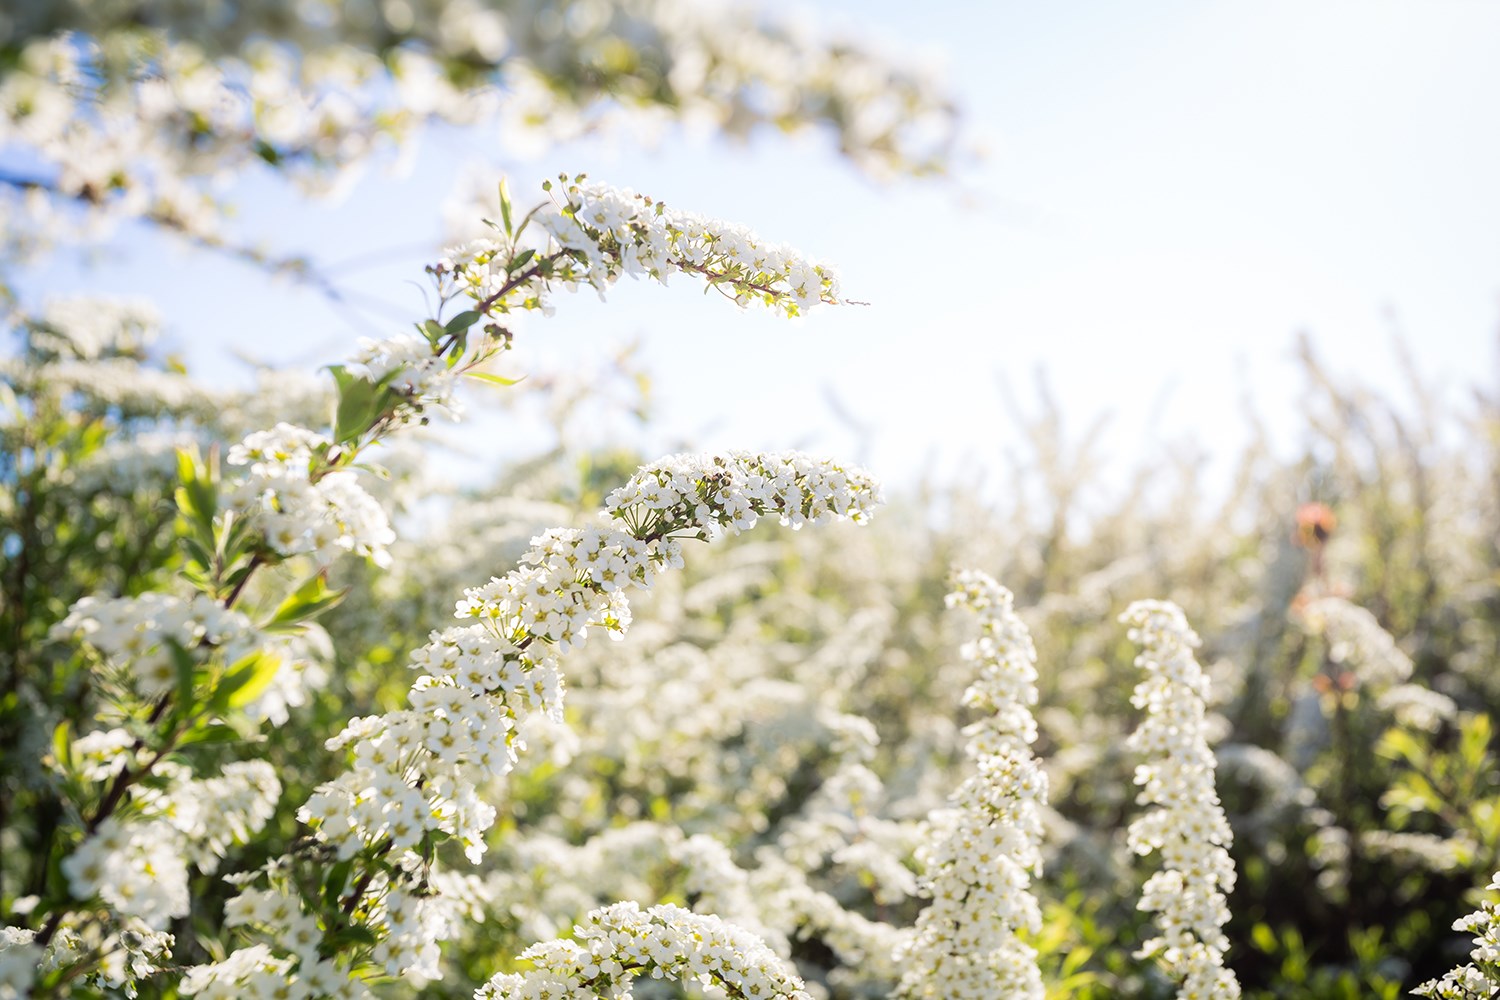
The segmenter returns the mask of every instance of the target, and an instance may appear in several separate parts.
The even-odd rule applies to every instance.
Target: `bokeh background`
[[[930,66],[962,108],[965,148],[944,179],[872,181],[840,161],[826,135],[761,132],[740,144],[689,127],[641,128],[543,150],[489,128],[425,132],[398,173],[372,168],[333,203],[308,202],[274,177],[242,179],[229,194],[240,212],[234,227],[275,254],[309,256],[349,294],[344,302],[250,266],[200,253],[145,227],[129,227],[106,247],[40,259],[22,285],[28,299],[81,289],[151,295],[165,312],[173,346],[201,376],[242,384],[249,378],[236,356],[307,366],[337,360],[356,338],[401,330],[421,309],[421,270],[467,206],[504,173],[524,205],[556,171],[581,172],[753,228],[839,266],[848,295],[870,305],[826,312],[789,330],[765,314],[728,315],[696,294],[625,285],[603,306],[581,293],[538,339],[521,337],[509,374],[587,370],[637,342],[634,364],[651,376],[657,423],[646,429],[609,414],[574,433],[658,449],[680,442],[756,448],[796,445],[856,453],[888,481],[912,484],[927,467],[1002,491],[1002,452],[1020,440],[1003,395],[1035,413],[1039,372],[1074,434],[1105,418],[1103,455],[1122,457],[1116,475],[1165,448],[1201,447],[1220,486],[1257,420],[1280,449],[1300,447],[1298,410],[1306,385],[1295,345],[1303,335],[1330,368],[1411,407],[1411,379],[1452,400],[1494,371],[1500,310],[1500,136],[1487,126],[1500,102],[1500,67],[1491,56],[1500,10],[1480,2],[934,4],[832,3],[771,5],[816,32],[861,36],[896,59]],[[447,466],[460,479],[485,462],[479,454]],[[505,451],[518,442],[513,423],[491,445]]]

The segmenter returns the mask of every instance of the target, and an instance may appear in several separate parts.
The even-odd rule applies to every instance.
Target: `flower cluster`
[[[601,184],[584,184],[580,176],[573,183],[564,178],[562,203],[539,210],[532,218],[552,239],[542,261],[519,269],[505,242],[482,238],[449,252],[439,267],[488,312],[499,314],[525,308],[544,308],[547,283],[552,278],[571,288],[588,283],[601,294],[623,275],[646,276],[665,283],[672,274],[682,272],[698,275],[742,306],[757,302],[791,317],[804,314],[819,303],[839,302],[839,279],[830,267],[809,260],[791,248],[767,242],[741,226],[670,209],[647,197]]]
[[[108,816],[61,865],[73,896],[78,899],[100,898],[119,915],[138,917],[150,928],[163,929],[170,919],[188,914],[188,861],[206,873],[213,872],[231,844],[246,842],[269,821],[281,789],[272,766],[264,761],[230,762],[219,777],[195,781],[186,767],[162,763],[155,770],[169,783],[163,788],[137,787],[131,791],[140,815],[127,820]],[[103,763],[88,763],[85,774],[111,775],[126,763],[128,750],[118,730],[82,740],[87,757]]]
[[[760,517],[774,516],[791,528],[832,520],[848,520],[862,524],[883,500],[878,485],[861,469],[839,465],[798,452],[755,454],[736,451],[718,455],[674,455],[642,468],[628,483],[612,492],[607,499],[607,512],[629,525],[632,531],[710,538],[722,533],[735,534],[754,527]]]
[[[50,630],[53,639],[80,641],[88,644],[127,673],[133,688],[144,697],[153,698],[172,690],[178,679],[172,651],[208,647],[219,648],[229,660],[259,648],[261,638],[250,619],[201,593],[186,599],[162,592],[148,592],[133,598],[103,598],[87,596],[74,603],[67,616]]]
[[[355,552],[382,566],[390,564],[387,546],[396,539],[383,507],[359,485],[355,472],[344,468],[314,476],[314,457],[324,452],[331,443],[325,436],[282,422],[270,430],[252,433],[228,453],[230,465],[249,465],[249,472],[231,494],[231,503],[249,513],[271,547],[282,555],[308,554],[324,565],[346,552]]]
[[[1451,970],[1440,979],[1429,981],[1412,990],[1413,995],[1437,998],[1441,1000],[1471,1000],[1494,997],[1500,990],[1500,906],[1487,899],[1478,909],[1456,921],[1453,926],[1454,930],[1473,934],[1473,947],[1470,954],[1471,962]],[[1500,889],[1500,873],[1484,888],[1491,893]]]
[[[171,691],[178,680],[174,651],[213,649],[228,664],[259,650],[279,658],[278,670],[263,692],[245,708],[252,717],[285,722],[289,708],[306,703],[309,691],[321,688],[328,679],[323,664],[333,658],[326,634],[317,626],[305,626],[302,634],[260,632],[246,615],[228,608],[202,593],[187,599],[161,592],[148,592],[133,598],[82,597],[50,632],[53,639],[86,643],[106,658],[132,690],[146,698],[156,698]]]
[[[621,636],[630,623],[626,589],[650,586],[660,569],[681,564],[681,535],[700,537],[752,527],[760,516],[777,516],[787,523],[866,518],[879,498],[879,489],[865,474],[800,454],[731,455],[676,456],[647,467],[610,496],[602,526],[584,529],[555,529],[538,536],[517,570],[464,593],[455,614],[474,623],[433,633],[428,643],[412,654],[411,665],[423,673],[411,688],[409,709],[356,720],[327,744],[330,750],[351,750],[351,768],[337,779],[319,786],[297,815],[345,859],[376,845],[384,852],[409,850],[431,832],[456,836],[473,862],[485,852],[484,835],[495,819],[495,809],[480,797],[480,786],[510,769],[523,745],[519,725],[532,714],[560,719],[563,684],[557,658],[584,641],[591,626]],[[417,925],[429,935],[401,953],[420,956],[420,963],[388,969],[432,978],[428,953],[446,929],[440,918]],[[385,912],[368,911],[370,920],[394,936],[392,901],[408,890],[393,882],[384,898]]]
[[[351,358],[349,371],[373,383],[389,385],[402,399],[397,415],[409,422],[430,413],[457,420],[462,412],[454,393],[463,370],[436,353],[432,342],[414,334],[400,334],[379,340],[361,339],[359,351]]]
[[[139,993],[138,984],[170,964],[171,950],[176,941],[171,933],[153,929],[139,918],[125,917],[102,924],[84,915],[63,920],[45,951],[34,943],[35,931],[0,929],[0,997],[5,997],[5,974],[8,950],[15,948],[32,963],[29,971],[32,976],[77,967],[77,963],[97,960],[97,965],[75,982],[111,996],[122,995],[132,1000]]]
[[[1410,658],[1397,646],[1394,640],[1369,611],[1342,598],[1323,597],[1308,604],[1302,611],[1303,622],[1313,632],[1322,634],[1328,642],[1328,659],[1352,671],[1362,683],[1378,688],[1385,688],[1406,681],[1411,675],[1413,668]]]
[[[631,982],[638,976],[673,979],[719,988],[734,996],[811,1000],[799,978],[758,938],[718,919],[666,904],[643,910],[633,902],[622,902],[593,911],[575,930],[575,938],[535,945],[519,957],[535,964],[535,969],[522,974],[497,974],[475,993],[476,1000],[544,1000],[548,998],[629,995]]]
[[[176,831],[164,820],[131,823],[110,816],[61,864],[73,897],[86,900],[97,896],[118,914],[138,917],[155,929],[165,928],[172,918],[184,916],[189,912],[188,873]]]
[[[900,984],[901,996],[955,999],[1003,996],[1033,998],[1045,996],[1034,949],[1019,939],[1017,932],[1040,929],[1040,908],[1030,890],[1031,877],[1041,872],[1042,810],[1047,800],[1047,781],[1029,749],[1038,732],[1029,707],[1037,702],[1035,650],[1027,628],[1014,613],[1012,594],[981,571],[959,571],[947,605],[964,607],[979,616],[981,635],[962,649],[963,660],[979,668],[979,676],[964,694],[964,703],[989,713],[969,729],[968,751],[978,768],[950,798],[951,808],[934,815],[931,841],[917,852],[927,874],[925,886],[933,901],[920,915],[913,937],[903,945],[901,957],[909,962]]]
[[[221,962],[191,967],[186,970],[177,988],[181,994],[200,997],[204,1000],[238,1000],[245,997],[273,997],[302,1000],[319,997],[331,997],[337,1000],[361,1000],[371,994],[333,963],[314,959],[293,973],[293,959],[276,956],[268,945],[260,944],[237,950]],[[236,922],[243,923],[251,919],[242,909],[235,912]],[[231,923],[230,915],[226,915],[226,923]]]
[[[35,931],[5,926],[0,928],[0,1000],[18,1000],[28,996],[44,953],[41,948],[32,943]]]
[[[1156,807],[1134,820],[1128,830],[1128,844],[1140,856],[1159,851],[1163,867],[1147,880],[1138,909],[1156,913],[1161,935],[1146,942],[1141,955],[1157,955],[1180,984],[1180,997],[1234,998],[1240,995],[1238,981],[1222,962],[1229,943],[1220,928],[1230,919],[1225,895],[1233,889],[1236,874],[1227,849],[1233,838],[1215,789],[1215,759],[1205,736],[1205,702],[1209,695],[1209,681],[1191,652],[1200,642],[1176,604],[1141,600],[1129,606],[1120,620],[1129,626],[1129,639],[1142,647],[1135,664],[1147,673],[1133,694],[1132,704],[1147,714],[1127,745],[1149,759],[1137,768],[1135,782],[1142,787],[1138,801]]]

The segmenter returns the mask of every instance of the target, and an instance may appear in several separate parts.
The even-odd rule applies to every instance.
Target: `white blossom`
[[[1162,867],[1147,879],[1138,909],[1155,914],[1160,935],[1144,943],[1141,956],[1156,955],[1179,984],[1179,997],[1238,998],[1239,982],[1223,962],[1229,943],[1221,929],[1230,917],[1225,895],[1233,889],[1236,874],[1227,849],[1233,838],[1214,787],[1215,760],[1204,733],[1204,706],[1209,696],[1209,681],[1191,652],[1200,642],[1176,604],[1137,600],[1120,618],[1129,628],[1129,638],[1143,648],[1135,662],[1147,674],[1135,689],[1131,704],[1147,713],[1127,745],[1148,760],[1137,768],[1135,780],[1142,788],[1137,801],[1152,808],[1131,823],[1126,836],[1131,849],[1142,856],[1158,851]]]
[[[391,562],[387,547],[396,538],[383,507],[361,487],[353,470],[339,469],[314,475],[314,458],[331,444],[324,435],[281,422],[272,429],[251,434],[229,452],[230,465],[249,465],[248,475],[232,489],[229,501],[251,516],[271,547],[283,555],[310,554],[318,563],[328,564],[346,551],[365,556],[382,567]]]
[[[791,1000],[811,1000],[799,978],[758,938],[713,916],[700,915],[668,903],[643,910],[634,902],[622,902],[590,912],[584,922],[574,928],[574,938],[535,945],[519,956],[536,967],[523,974],[497,974],[475,993],[475,1000],[541,1000],[545,998],[627,995],[635,977],[666,978],[724,989],[732,995]]]
[[[1042,809],[1047,801],[1047,780],[1029,749],[1038,732],[1029,707],[1037,703],[1035,652],[1029,633],[1013,610],[1013,595],[981,571],[958,572],[946,603],[973,611],[980,620],[980,638],[962,647],[962,658],[980,673],[964,694],[964,703],[987,713],[969,729],[968,753],[978,768],[950,798],[951,807],[932,816],[932,836],[917,855],[926,873],[924,888],[933,901],[920,914],[913,936],[902,944],[895,958],[905,969],[900,985],[901,996],[957,1000],[1004,996],[1040,999],[1045,994],[1034,949],[1017,937],[1020,932],[1035,932],[1040,928],[1041,910],[1030,889],[1031,877],[1041,873]]]
[[[1478,909],[1456,921],[1453,926],[1454,930],[1472,934],[1471,962],[1453,969],[1440,978],[1426,982],[1412,990],[1413,995],[1437,998],[1441,1000],[1473,1000],[1493,997],[1500,992],[1500,907],[1492,900],[1484,900]],[[1500,889],[1500,871],[1485,888],[1490,894]]]
[[[569,183],[564,177],[562,202],[535,213],[534,221],[550,238],[549,246],[536,252],[548,265],[534,260],[517,272],[506,240],[481,238],[448,251],[439,267],[488,313],[501,314],[521,309],[547,308],[546,291],[553,280],[569,288],[589,284],[601,294],[623,275],[649,277],[664,283],[676,272],[699,276],[742,306],[757,302],[790,317],[801,315],[821,303],[839,302],[839,279],[830,266],[812,261],[787,246],[770,243],[739,225],[673,210],[646,197],[602,184]]]

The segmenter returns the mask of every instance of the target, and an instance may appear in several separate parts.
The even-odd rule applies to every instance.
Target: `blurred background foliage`
[[[1458,408],[1422,394],[1422,406],[1404,410],[1338,379],[1308,347],[1302,454],[1287,461],[1250,446],[1230,490],[1207,488],[1194,452],[1147,459],[1126,487],[1102,482],[1089,437],[1069,438],[1055,409],[1017,407],[1031,451],[1014,457],[1014,489],[997,502],[960,484],[931,482],[897,493],[869,528],[800,533],[778,529],[702,547],[639,602],[627,642],[590,644],[572,661],[568,729],[537,729],[517,775],[493,790],[504,816],[474,895],[475,919],[452,952],[455,973],[428,992],[459,996],[533,941],[564,930],[589,907],[618,897],[699,902],[691,869],[661,845],[708,833],[751,873],[790,859],[846,913],[906,926],[921,906],[875,858],[887,856],[909,871],[920,822],[962,779],[960,694],[969,681],[955,652],[968,624],[940,613],[951,567],[980,566],[1013,588],[1041,655],[1040,753],[1053,782],[1045,929],[1036,941],[1057,997],[1170,996],[1171,987],[1131,951],[1148,934],[1133,906],[1146,871],[1124,850],[1135,762],[1121,748],[1133,725],[1131,651],[1115,618],[1130,600],[1153,595],[1180,602],[1206,642],[1199,656],[1215,680],[1219,789],[1236,836],[1231,963],[1251,997],[1389,997],[1452,966],[1465,947],[1451,926],[1500,862],[1500,775],[1493,758],[1500,529],[1500,411],[1492,388],[1480,387]],[[69,360],[43,320],[12,330],[24,348],[5,369],[3,443],[4,631],[23,671],[49,677],[48,704],[86,726],[91,708],[79,657],[45,633],[84,592],[139,593],[173,573],[174,472],[164,441],[232,441],[259,417],[255,393],[213,395],[146,348],[113,354],[129,385],[179,384],[143,409],[99,383],[68,383]],[[327,621],[334,657],[328,685],[253,748],[289,779],[278,824],[295,837],[294,807],[339,765],[319,744],[351,717],[396,708],[409,682],[404,656],[447,619],[460,590],[507,569],[543,527],[579,522],[647,456],[549,447],[501,472],[491,486],[436,495],[420,475],[420,440],[386,456],[394,475],[383,487],[402,534],[392,569],[341,563],[332,579],[351,593]],[[881,996],[891,987],[878,962],[851,964],[831,928],[804,914],[789,944],[803,974],[835,996]],[[12,897],[38,877],[17,845],[57,820],[43,780],[7,767],[11,808],[4,876]],[[50,723],[8,691],[3,711],[16,759],[41,760]],[[1318,616],[1330,598],[1366,609],[1395,642],[1351,640]],[[879,742],[867,761],[879,784],[850,793],[850,716],[867,720]],[[209,913],[225,888],[205,877],[195,904]],[[315,414],[328,400],[310,385],[302,404]],[[615,405],[649,411],[647,400],[622,393]],[[553,408],[561,441],[571,407]]]

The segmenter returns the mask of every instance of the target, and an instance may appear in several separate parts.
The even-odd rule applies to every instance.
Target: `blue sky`
[[[376,334],[422,316],[420,243],[438,238],[441,205],[460,161],[484,155],[509,172],[519,200],[549,173],[579,171],[757,229],[840,266],[847,293],[872,305],[825,311],[792,325],[706,299],[689,286],[622,285],[602,307],[588,294],[562,301],[555,321],[529,324],[511,364],[514,373],[583,364],[638,336],[657,391],[659,425],[643,442],[649,450],[687,439],[711,447],[809,447],[858,456],[890,482],[909,482],[924,467],[998,484],[1001,452],[1017,442],[996,388],[1004,378],[1027,403],[1040,368],[1075,429],[1108,410],[1120,469],[1192,436],[1225,464],[1245,437],[1244,398],[1252,398],[1286,450],[1294,449],[1301,381],[1291,357],[1295,334],[1305,330],[1333,369],[1400,397],[1405,383],[1391,338],[1400,329],[1424,377],[1456,404],[1474,379],[1494,379],[1500,311],[1500,77],[1500,6],[1481,1],[1379,2],[902,3],[843,0],[812,7],[821,23],[853,26],[894,51],[940,58],[984,159],[966,163],[952,182],[872,184],[832,156],[825,138],[763,136],[747,147],[672,135],[652,150],[616,141],[577,144],[532,161],[509,158],[491,135],[433,135],[406,178],[371,175],[341,205],[307,208],[285,191],[258,181],[237,192],[244,228],[285,251],[309,250],[330,262],[392,247],[342,280],[394,304],[387,322],[342,316],[321,298],[228,262],[172,250],[160,238],[128,233],[88,269],[69,256],[36,271],[26,289],[34,296],[88,288],[156,297],[193,366],[217,378],[235,378],[234,350],[309,366],[337,359],[359,333]],[[486,420],[461,475],[478,474],[486,454],[524,451],[530,427],[509,417]],[[871,432],[861,436],[828,405],[829,394]]]

